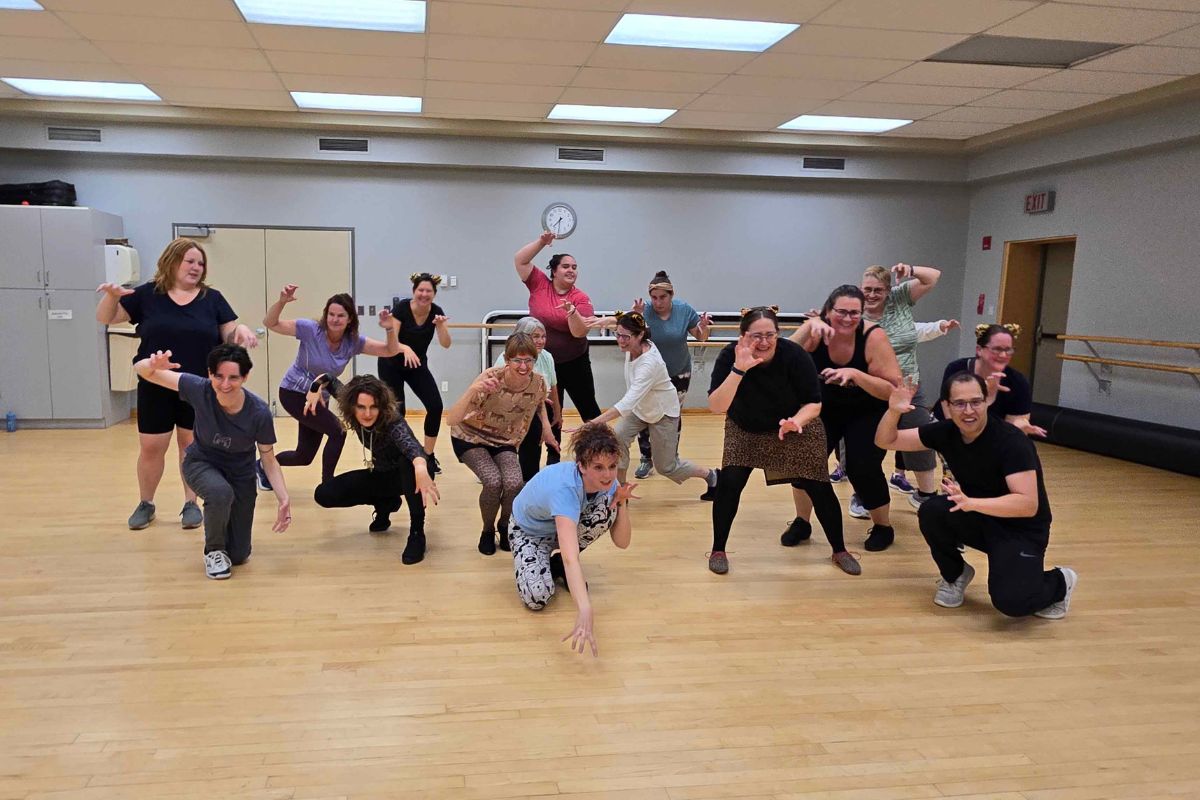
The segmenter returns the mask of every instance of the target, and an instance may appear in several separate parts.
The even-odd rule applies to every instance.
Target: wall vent
[[[102,130],[98,128],[70,127],[61,126],[47,126],[48,141],[57,141],[86,142],[98,143],[102,141]]]
[[[815,170],[845,170],[845,159],[832,157],[803,157],[803,168]]]
[[[605,163],[605,150],[601,148],[565,147],[558,147],[557,152],[557,160],[561,162],[580,162]]]
[[[359,152],[363,153],[368,152],[369,146],[369,140],[365,138],[337,138],[321,137],[318,144],[319,150],[325,152]]]

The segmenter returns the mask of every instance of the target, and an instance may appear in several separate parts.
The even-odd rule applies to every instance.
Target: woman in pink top
[[[549,261],[548,276],[538,271],[532,261],[541,250],[554,241],[555,234],[544,231],[538,238],[518,250],[514,257],[514,264],[519,277],[529,291],[529,312],[544,324],[547,337],[545,348],[553,357],[558,380],[557,391],[561,408],[565,394],[569,394],[584,423],[598,416],[601,412],[596,400],[594,382],[588,350],[586,317],[594,316],[595,312],[588,295],[576,287],[578,264],[572,255],[564,253],[555,254]],[[559,462],[559,453],[548,448],[547,464]],[[561,443],[561,418],[553,427],[554,438]]]

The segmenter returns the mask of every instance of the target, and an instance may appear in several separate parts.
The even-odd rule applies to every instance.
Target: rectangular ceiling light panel
[[[422,98],[416,97],[329,93],[290,91],[294,101],[300,108],[318,110],[333,110],[366,111],[392,113],[420,113],[422,106]]]
[[[624,14],[604,41],[611,44],[758,52],[762,52],[800,27],[796,24],[641,14]]]
[[[668,109],[559,104],[552,109],[547,118],[551,120],[563,120],[654,124],[661,123],[675,113],[677,109]]]
[[[339,2],[324,0],[234,0],[246,21],[252,23],[421,33],[425,31],[426,7],[424,0],[343,0]]]
[[[0,0],[0,9],[9,10],[27,10],[40,11],[45,9],[41,5],[33,0]]]
[[[119,100],[161,102],[161,98],[143,84],[20,78],[0,78],[4,82],[24,93],[39,96],[66,98]]]
[[[816,131],[856,133],[879,133],[895,129],[911,123],[913,120],[811,115],[802,115],[779,126],[779,130]]]

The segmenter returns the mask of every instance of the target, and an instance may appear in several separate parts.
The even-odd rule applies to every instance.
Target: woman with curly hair
[[[557,580],[561,580],[576,602],[577,616],[573,629],[562,639],[581,654],[589,646],[594,656],[598,653],[594,632],[591,600],[580,562],[580,553],[607,532],[617,547],[627,549],[631,539],[631,524],[628,503],[637,484],[617,484],[617,467],[620,447],[615,434],[606,424],[595,422],[581,426],[571,439],[574,460],[547,466],[526,484],[514,502],[511,535],[516,585],[523,602],[532,610],[542,610],[554,594]]]
[[[1030,384],[1024,375],[1009,365],[1014,351],[1013,342],[1021,330],[1019,324],[981,324],[976,326],[976,356],[954,360],[944,370],[943,383],[958,372],[970,372],[982,378],[987,386],[988,416],[1007,421],[1029,436],[1046,437],[1046,430],[1031,423],[1032,397]]]
[[[390,514],[400,509],[402,496],[409,503],[410,533],[402,558],[403,564],[415,564],[423,559],[426,545],[424,532],[425,506],[430,503],[437,505],[439,492],[429,472],[424,453],[401,413],[396,399],[390,388],[376,377],[368,375],[357,376],[342,386],[333,375],[325,374],[318,377],[309,388],[310,392],[329,390],[336,395],[339,412],[347,427],[355,433],[362,444],[364,468],[345,473],[322,482],[315,490],[314,500],[325,508],[370,505],[374,507],[374,517],[368,529],[374,533],[382,533],[390,527]]]

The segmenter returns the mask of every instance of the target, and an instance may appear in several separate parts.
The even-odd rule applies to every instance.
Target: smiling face
[[[861,284],[861,288],[866,299],[866,312],[874,317],[881,316],[889,288],[876,277],[868,274],[863,277]]]
[[[349,312],[340,304],[331,302],[327,307],[325,316],[326,328],[332,339],[338,339],[344,334],[349,321]]]
[[[222,361],[217,366],[216,372],[210,372],[209,377],[212,387],[219,397],[230,398],[242,389],[246,376],[241,373],[240,366],[234,361]]]
[[[522,378],[527,378],[533,370],[536,358],[524,353],[520,353],[510,357],[506,357],[506,363],[508,367],[508,372]]]
[[[858,298],[851,296],[842,296],[835,299],[829,312],[827,321],[833,328],[836,335],[844,336],[846,335],[853,336],[861,320],[863,309],[863,304]]]
[[[360,392],[355,400],[354,411],[355,419],[361,428],[372,428],[379,416],[379,407],[374,397],[370,394],[366,392]]]
[[[555,283],[560,289],[568,289],[574,286],[577,280],[578,266],[576,261],[573,256],[568,255],[564,255],[553,270],[552,276]]]
[[[943,402],[943,412],[958,428],[965,439],[972,440],[982,432],[987,422],[987,405],[986,398],[977,381],[972,379],[954,382],[950,387],[949,400]]]
[[[750,324],[745,334],[755,356],[765,362],[770,361],[776,353],[778,338],[778,329],[774,320],[767,317],[761,317]]]
[[[414,303],[422,307],[429,306],[432,302],[436,294],[436,289],[430,281],[421,281],[413,288],[412,295],[412,299]]]
[[[590,493],[601,491],[606,491],[611,488],[617,477],[618,458],[616,454],[600,454],[592,458],[585,464],[577,464],[581,474],[585,492]]]
[[[622,324],[618,324],[615,337],[619,347],[622,352],[638,355],[642,354],[642,348],[645,332],[636,333]]]
[[[200,285],[206,276],[206,262],[203,254],[198,248],[190,248],[184,255],[175,272],[175,287],[182,289],[193,289]]]
[[[976,352],[977,358],[982,362],[989,372],[1000,372],[1011,363],[1013,352],[1013,337],[1007,332],[997,332],[992,334],[986,345],[977,345]]]

